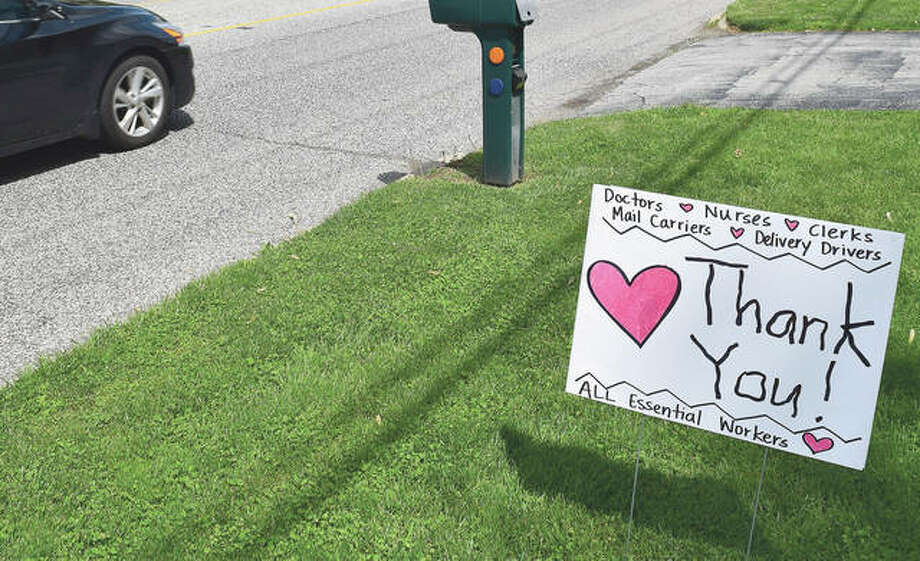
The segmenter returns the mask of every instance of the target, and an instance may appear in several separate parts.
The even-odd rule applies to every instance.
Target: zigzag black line
[[[841,441],[847,444],[862,440],[862,437],[847,440],[824,425],[795,431],[774,419],[768,415],[764,414],[747,417],[736,418],[715,402],[710,402],[691,405],[677,396],[667,389],[663,389],[648,393],[625,380],[610,386],[605,386],[591,373],[589,372],[575,379],[575,382],[579,382],[586,377],[590,376],[607,391],[615,388],[621,385],[627,385],[645,396],[650,397],[662,393],[666,393],[687,407],[693,409],[706,406],[714,406],[727,416],[736,422],[765,418],[770,420],[777,425],[796,435],[818,430],[824,430],[835,436]]]
[[[720,247],[714,247],[710,245],[691,234],[682,234],[669,239],[664,239],[654,234],[647,231],[640,226],[634,225],[622,231],[618,229],[609,222],[607,218],[603,218],[604,222],[612,229],[620,235],[624,235],[633,230],[638,229],[648,235],[664,243],[668,243],[682,238],[689,237],[708,248],[714,251],[718,251],[737,246],[768,261],[772,261],[784,257],[792,257],[810,266],[823,271],[834,267],[842,263],[846,263],[858,270],[867,274],[871,274],[892,264],[891,261],[872,269],[864,269],[848,260],[842,259],[825,267],[821,267],[789,252],[771,257],[768,257],[741,244],[736,242]]]

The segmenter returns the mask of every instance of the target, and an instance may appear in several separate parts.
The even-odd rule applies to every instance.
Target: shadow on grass
[[[920,365],[915,361],[911,361],[906,352],[902,351],[898,353],[889,353],[886,359],[882,375],[878,401],[882,402],[889,397],[897,397],[913,404],[920,403],[920,384],[916,383],[920,375]],[[909,415],[908,419],[917,420],[917,408],[911,408],[911,410],[903,412]]]
[[[867,11],[875,4],[877,0],[866,0],[864,4],[860,7],[863,0],[853,0],[848,8],[844,11],[839,12],[844,16],[839,20],[833,22],[833,26],[845,32],[851,32],[855,30],[857,25],[862,19]],[[739,26],[739,30],[753,32],[764,31],[784,26],[799,26],[802,22],[798,19],[786,18],[781,20],[769,19],[752,20],[745,22]],[[800,17],[800,14],[796,14],[796,18]]]
[[[878,0],[866,0],[864,5],[854,13],[841,22],[841,27],[844,31],[849,32],[853,31],[859,21],[861,21],[865,14]],[[852,11],[854,7],[858,5],[861,0],[855,0],[848,12]]]
[[[449,163],[447,167],[454,169],[464,174],[472,180],[478,182],[481,180],[482,157],[483,158],[482,152],[475,152],[467,155],[461,159]]]
[[[530,493],[562,498],[602,514],[616,514],[628,521],[635,464],[631,462],[615,462],[596,452],[576,446],[539,442],[515,429],[505,426],[500,430],[508,458],[514,468],[522,486]],[[698,539],[723,547],[745,549],[751,520],[752,504],[715,478],[709,477],[691,478],[665,475],[655,470],[642,467],[640,462],[634,523],[672,534],[676,537]],[[758,554],[768,559],[775,558],[775,547],[758,531]]]
[[[252,529],[253,540],[237,554],[241,558],[257,557],[279,539],[286,538],[294,527],[321,511],[326,503],[346,490],[350,482],[367,466],[385,455],[391,446],[421,428],[427,417],[468,378],[478,376],[499,351],[511,345],[542,317],[544,311],[570,290],[569,278],[580,273],[580,263],[573,262],[567,257],[580,251],[585,237],[583,224],[575,223],[537,256],[529,267],[523,267],[521,275],[499,280],[469,314],[431,334],[399,367],[379,374],[372,382],[361,388],[354,388],[354,395],[372,395],[384,399],[389,393],[422,377],[427,377],[425,388],[420,390],[418,396],[399,410],[388,414],[382,431],[357,445],[305,442],[293,448],[278,464],[295,463],[316,468],[301,476],[314,483],[300,492],[281,497],[262,520],[255,520]],[[193,513],[145,553],[146,558],[180,558],[186,546],[178,536],[203,531],[204,517]],[[364,416],[355,412],[363,406],[350,399],[333,414],[325,418],[323,424],[327,434],[342,435],[364,421]],[[495,310],[506,307],[513,302],[513,319],[501,327],[495,326]],[[466,349],[458,336],[482,330],[489,325],[488,335]],[[214,504],[207,507],[209,511],[232,517],[230,504]],[[533,297],[520,297],[523,287],[533,288]],[[543,271],[542,279],[535,279],[530,273],[533,269]],[[337,455],[329,450],[342,450]]]
[[[844,509],[848,516],[831,522],[808,521],[821,530],[819,538],[833,544],[840,551],[849,554],[848,559],[902,560],[907,559],[920,559],[920,542],[916,538],[917,522],[917,499],[920,495],[920,478],[916,477],[915,459],[905,462],[906,454],[911,454],[910,447],[903,439],[904,429],[899,424],[909,426],[916,422],[918,390],[915,381],[920,369],[905,359],[886,362],[885,374],[889,379],[879,398],[876,422],[865,470],[859,471],[786,454],[771,457],[768,467],[765,495],[772,504],[772,516],[779,519],[786,513],[795,516],[801,514],[803,508],[820,511],[822,505]],[[807,558],[808,544],[797,544],[786,557],[790,559]],[[878,422],[880,414],[887,418],[885,423]]]

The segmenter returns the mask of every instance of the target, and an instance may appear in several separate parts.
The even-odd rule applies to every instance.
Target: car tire
[[[100,115],[103,137],[106,143],[112,148],[119,151],[130,150],[144,146],[158,139],[164,132],[172,102],[170,85],[168,75],[162,65],[154,58],[142,55],[128,58],[115,67],[109,75],[104,86],[100,103]]]

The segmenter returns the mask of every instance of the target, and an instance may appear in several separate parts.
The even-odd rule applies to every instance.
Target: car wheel
[[[117,150],[128,150],[146,145],[157,139],[164,131],[171,104],[168,75],[158,61],[148,56],[134,56],[122,62],[109,74],[103,90],[100,108],[101,121],[104,138],[108,145]]]

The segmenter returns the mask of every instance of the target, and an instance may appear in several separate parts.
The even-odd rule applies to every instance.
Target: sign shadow
[[[619,516],[623,521],[623,541],[628,523],[634,468],[633,461],[616,461],[595,451],[577,446],[536,440],[520,431],[506,425],[500,431],[508,459],[522,486],[530,493],[562,498],[566,501],[579,504],[596,513]],[[700,539],[720,547],[736,548],[743,553],[746,544],[751,521],[753,495],[756,481],[751,481],[751,496],[741,495],[714,477],[689,477],[663,474],[640,464],[634,524],[669,531],[676,538]],[[760,558],[776,559],[777,549],[757,528],[755,532],[755,551]]]

